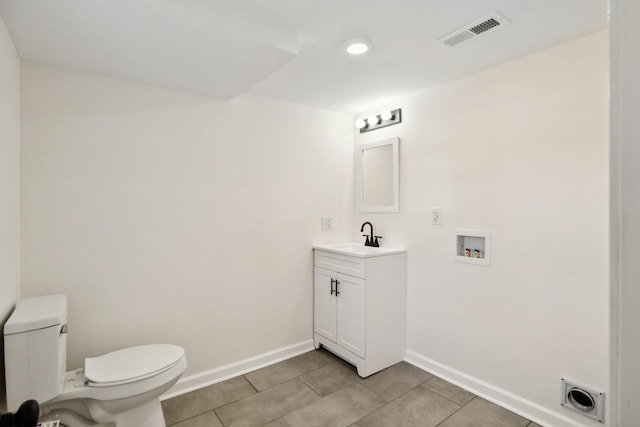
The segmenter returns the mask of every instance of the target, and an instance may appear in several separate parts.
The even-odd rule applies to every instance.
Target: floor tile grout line
[[[290,425],[284,417],[287,415],[284,415],[280,417],[273,421],[280,420],[282,420],[286,425],[286,427],[291,427]],[[267,424],[269,424],[268,422]]]
[[[385,401],[385,404],[381,406],[385,406],[397,400],[411,391],[420,386],[420,385],[406,391],[400,395],[393,399],[387,402],[384,398],[374,391],[370,389],[363,384],[362,384],[366,389],[373,393],[382,400]]]
[[[322,398],[322,394],[302,379],[300,378],[303,376],[309,374],[318,370],[324,368],[330,364],[336,362],[334,362],[330,360],[326,360],[328,361],[324,364],[304,373],[303,373],[294,378],[299,380]],[[318,351],[320,350],[316,350],[314,351]]]
[[[474,399],[479,396],[467,391],[469,393],[473,394],[473,398],[463,404],[461,404],[441,394],[434,390],[432,390],[422,385],[430,380],[427,380],[416,387],[418,387],[424,388],[423,389],[434,393],[450,402],[455,404],[458,406],[462,407],[467,405],[470,401]]]
[[[214,409],[209,409],[203,412],[199,413],[198,413],[183,419],[177,421],[167,425],[167,427],[172,427],[184,422],[188,421],[201,416],[209,412],[212,412],[217,419],[220,420],[219,419],[216,414]]]
[[[240,375],[251,387],[256,392],[213,408],[209,408],[204,411],[178,421],[170,426],[198,417],[209,412],[213,412],[214,416],[218,419],[223,426],[225,425],[218,415],[216,411],[223,407],[249,397],[259,394],[288,381],[297,380],[299,381],[311,391],[318,396],[319,400],[329,396],[339,391],[343,390],[348,387],[346,386],[324,396],[320,392],[300,378],[303,376],[323,368],[331,364],[332,360],[327,360],[324,364],[308,371],[304,372],[297,376],[282,382],[273,385],[263,390],[258,390],[247,376],[247,374]],[[396,400],[413,389],[411,389],[392,400],[393,401],[388,402],[377,393],[369,388],[362,382],[359,384],[372,393],[385,403],[369,412],[371,413]],[[286,414],[270,422],[274,421],[280,418],[284,419],[287,414]],[[420,386],[420,384],[414,388],[414,389]]]
[[[253,396],[261,394],[269,390],[274,387],[281,385],[287,382],[294,381],[298,381],[307,388],[319,398],[315,401],[322,399],[323,397],[298,377],[295,377],[281,383],[276,384],[264,390],[252,394],[236,400],[227,404],[221,406],[213,410],[213,411],[224,427],[226,427],[226,425],[218,415],[216,410],[228,405]],[[292,413],[313,403],[311,402],[286,414],[282,415],[277,418],[271,420],[262,425],[265,425],[278,420],[281,419],[290,426],[286,420],[284,420],[284,417]]]
[[[262,370],[294,358],[291,358],[277,363],[272,365],[269,365],[264,367],[247,373],[242,375],[256,391],[258,393],[265,391],[271,388],[281,384],[285,383],[294,379],[298,379],[302,376],[315,371],[315,370],[323,368],[331,363],[336,363],[331,360],[328,360],[321,365],[308,371],[301,373],[301,374],[278,383],[273,384],[263,390],[258,390],[250,380],[247,376],[251,374]],[[336,356],[329,352],[328,352],[331,356],[336,357]],[[307,353],[302,354],[294,357],[298,357],[303,355]],[[311,350],[314,351],[321,351],[319,350]],[[305,384],[305,381],[300,380]]]
[[[225,423],[223,421],[218,415],[215,411],[216,410],[212,410],[213,413],[216,418],[220,423],[223,427],[225,427]]]
[[[320,391],[315,389],[311,384],[309,384],[300,377],[304,375],[302,375],[296,378],[297,379],[307,386],[309,388],[315,393],[322,398],[324,398],[324,397]]]
[[[185,418],[177,421],[167,426],[167,427],[171,427],[177,424],[191,419],[202,415],[208,412],[213,412],[217,416],[216,410],[230,404],[246,398],[253,395],[260,393],[260,392],[256,390],[252,383],[243,375],[239,375],[239,376],[228,379],[202,388],[194,391],[194,392],[215,386],[234,379],[242,377],[252,388],[256,392],[251,394],[244,396],[215,407],[208,408],[201,412],[196,413]],[[188,392],[184,395],[189,394]],[[164,407],[163,410],[164,413]]]
[[[247,378],[246,374],[242,375],[242,376],[251,386],[254,389],[256,393],[260,393],[260,392],[251,381]]]
[[[440,422],[434,427],[437,427],[441,425],[447,420],[457,413],[465,407],[471,402],[477,398],[479,397],[477,396],[473,396],[475,397],[465,404],[461,406]]]
[[[202,412],[196,413],[185,418],[177,420],[177,421],[167,426],[167,427],[171,427],[183,422],[187,421],[205,414],[208,412],[214,412],[215,414],[215,410],[211,408],[209,408]]]
[[[303,384],[307,387],[318,396],[320,400],[324,399],[332,395],[337,392],[344,390],[352,385],[346,385],[343,387],[328,394],[324,395],[318,390],[317,390],[311,385],[304,381],[301,377],[326,367],[333,363],[339,363],[336,361],[328,360],[326,363],[311,370],[301,374],[293,379],[297,379]],[[366,387],[363,383],[355,381],[355,384],[359,384],[379,398],[380,400],[385,401],[380,395]],[[295,410],[280,417],[285,423],[290,426],[284,417],[300,409],[299,408]],[[387,404],[386,402],[382,405],[372,410],[366,415],[379,409]],[[363,380],[363,378],[358,376],[359,380]],[[333,353],[332,356],[337,357]],[[357,421],[353,422],[357,424]]]
[[[373,409],[366,414],[361,417],[357,420],[350,424],[350,426],[351,426],[358,423],[363,419],[375,412],[381,409],[390,404],[394,401],[400,398],[402,396],[399,396],[399,397],[389,402],[385,402],[380,406]],[[384,401],[380,396],[376,393],[372,391],[367,388],[367,390],[371,391],[373,393],[380,399]],[[405,392],[403,395],[406,394]]]
[[[469,404],[474,400],[479,399],[483,399],[476,395],[475,396],[475,397],[468,402],[463,405],[440,422],[435,427],[442,425],[446,420],[450,418]],[[526,422],[528,423],[522,427],[528,427],[534,422],[525,418]]]
[[[358,383],[355,385],[360,385],[368,391],[372,393],[379,399],[383,402],[380,406],[374,408],[358,419],[349,424],[349,426],[356,424],[365,417],[378,410],[390,403],[385,401],[385,400],[375,392],[369,389]],[[342,391],[348,388],[353,387],[353,385],[347,386],[334,391],[330,393],[325,396],[321,396],[319,393],[320,398],[318,401],[329,397],[333,395],[338,392]],[[290,425],[285,418],[286,416],[303,408],[309,406],[317,401],[311,403],[310,403],[287,414],[281,417],[287,424],[287,426],[291,426]],[[300,381],[304,383],[301,379]]]
[[[340,391],[344,390],[350,386],[344,387],[334,391],[324,396],[318,392],[312,387],[298,377],[296,379],[297,379],[319,397],[319,399],[293,411],[281,416],[279,419],[282,418],[286,422],[289,427],[291,425],[286,421],[285,417],[305,407],[309,406],[314,403],[326,398]],[[366,390],[370,391],[379,397],[379,395],[372,391],[368,389]],[[377,408],[373,410],[380,409]],[[374,411],[369,411],[372,412]]]
[[[378,407],[370,411],[362,417],[353,423],[351,424],[356,424],[364,418],[373,413],[385,407],[398,400],[412,391],[420,387],[421,387],[422,382],[416,386],[408,390],[397,397],[388,402],[377,393],[362,384],[366,389],[374,394],[381,400],[385,402],[385,403]],[[453,403],[460,407],[453,412],[457,412],[462,406],[454,402]],[[427,381],[429,380],[425,380],[425,382]]]

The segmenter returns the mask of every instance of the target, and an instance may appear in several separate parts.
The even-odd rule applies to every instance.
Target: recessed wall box
[[[484,266],[490,266],[491,262],[491,232],[487,230],[454,229],[454,261],[458,262]]]
[[[572,381],[562,378],[561,382],[562,386],[562,394],[561,405],[566,408],[572,410],[601,423],[604,423],[604,400],[605,396],[603,392],[596,391],[579,385]]]

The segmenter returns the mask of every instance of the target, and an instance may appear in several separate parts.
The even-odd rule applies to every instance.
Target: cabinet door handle
[[[337,280],[332,278],[331,279],[331,287],[330,294],[333,295],[337,290]],[[335,284],[335,288],[334,290],[334,286]]]
[[[339,280],[336,279],[335,282],[336,286],[335,287],[335,294],[337,297],[340,293],[338,289],[338,285],[340,284]]]

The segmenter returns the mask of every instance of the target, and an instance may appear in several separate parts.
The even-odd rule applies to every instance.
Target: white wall
[[[636,45],[640,32],[635,19],[640,13],[640,4],[635,0],[611,0],[610,5],[611,29],[611,221],[612,256],[611,263],[612,287],[612,326],[611,330],[612,392],[616,393],[618,404],[612,410],[612,415],[619,416],[615,425],[624,427],[638,424],[640,417],[640,370],[638,363],[640,356],[640,342],[638,328],[640,321],[640,290],[638,286],[640,275],[640,263],[636,262],[640,248],[640,167],[638,112],[640,108],[640,85],[637,77],[640,72],[640,53]]]
[[[356,214],[356,227],[365,220],[372,221],[385,244],[408,247],[408,359],[547,425],[573,425],[587,420],[560,407],[560,382],[563,376],[603,391],[608,391],[608,141],[607,32],[599,32],[552,48],[385,107],[402,109],[404,123],[356,136],[356,145],[399,135],[401,164],[400,214]],[[452,262],[454,243],[453,228],[486,229],[492,232],[492,266],[484,267]],[[431,207],[442,207],[442,226],[430,226]]]
[[[218,102],[207,98],[25,63],[22,68],[23,106],[22,110],[23,294],[66,293],[70,301],[69,368],[81,367],[84,358],[131,345],[158,342],[177,343],[187,349],[190,376],[290,345],[309,341],[312,335],[312,243],[344,240],[353,227],[352,184],[353,125],[349,116],[247,94],[231,102]],[[335,231],[320,232],[320,215],[335,215]]]
[[[0,18],[0,329],[13,309],[15,303],[20,295],[20,253],[19,240],[20,224],[19,191],[20,141],[20,62],[1,16]],[[4,407],[4,374],[3,363],[0,363],[0,408]],[[2,347],[0,344],[0,361],[4,362]]]
[[[19,216],[19,181],[20,147],[20,61],[3,21],[0,16],[0,172],[0,325],[12,311],[15,302],[19,296],[19,231],[20,227]]]

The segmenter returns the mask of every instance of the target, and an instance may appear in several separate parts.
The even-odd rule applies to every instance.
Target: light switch
[[[432,213],[431,224],[434,225],[441,225],[441,208],[439,207],[433,207],[432,209]]]
[[[333,229],[334,221],[334,217],[330,216],[322,216],[321,219],[321,230],[324,231],[332,231]]]

